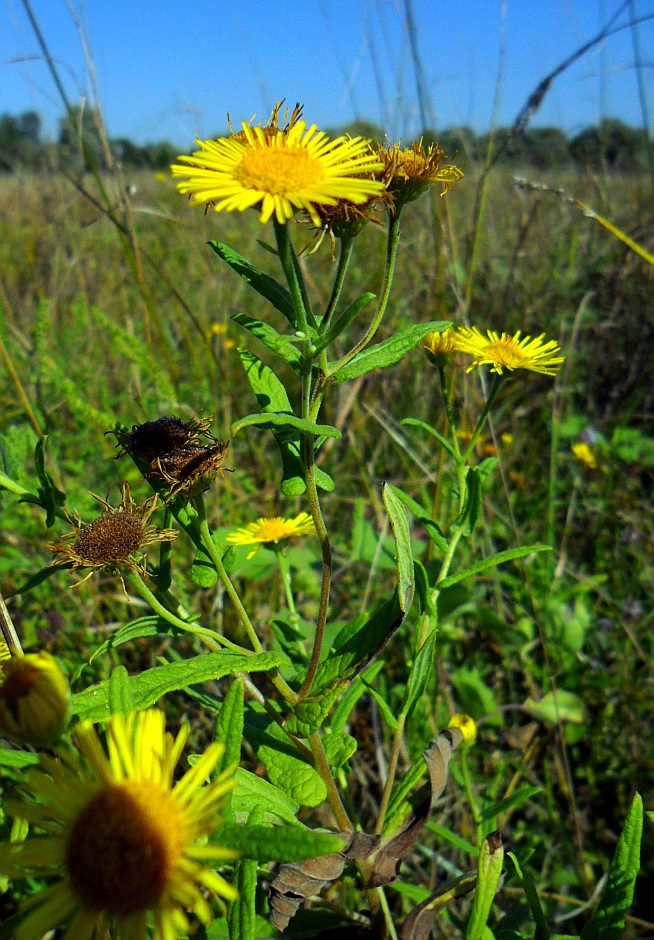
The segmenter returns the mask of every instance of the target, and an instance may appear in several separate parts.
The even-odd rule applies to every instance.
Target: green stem
[[[388,229],[385,266],[381,291],[376,311],[370,326],[364,335],[349,352],[330,368],[329,375],[334,375],[345,365],[353,359],[361,350],[367,346],[374,336],[384,315],[390,294],[394,274],[396,258],[400,240],[399,213],[388,212]]]
[[[465,745],[460,752],[460,764],[466,795],[472,811],[476,829],[477,847],[480,848],[483,840],[482,831],[482,815],[474,795],[470,773],[468,765]]]
[[[397,721],[387,775],[382,796],[378,817],[375,829],[375,834],[380,835],[382,834],[387,811],[395,778],[404,729],[407,715],[404,711],[400,713]]]
[[[353,832],[354,828],[346,812],[337,789],[333,776],[327,762],[325,751],[319,735],[316,731],[309,738],[315,768],[325,783],[330,806],[339,825],[343,831]]]
[[[0,628],[6,644],[12,657],[21,656],[23,655],[22,647],[11,618],[3,598],[0,593]]]
[[[152,592],[139,574],[133,572],[128,575],[130,583],[140,595],[157,614],[168,623],[184,631],[195,635],[202,639],[211,649],[216,650],[223,646],[245,655],[252,655],[250,651],[241,647],[219,634],[211,630],[183,620],[166,608]]]
[[[320,330],[321,334],[325,332],[338,303],[345,278],[353,250],[354,240],[352,237],[344,237],[340,239],[340,249],[335,278],[330,298],[320,325]]]
[[[466,462],[472,453],[495,399],[503,381],[506,377],[504,373],[500,374],[495,374],[489,395],[467,448],[462,456],[462,461]]]
[[[441,391],[448,427],[452,440],[453,447],[458,458],[461,457],[456,428],[451,407],[451,402],[449,390],[447,384],[445,370],[443,366],[439,366],[439,372]]]
[[[289,236],[287,224],[281,224],[274,219],[274,228],[280,262],[289,287],[294,310],[296,317],[296,329],[305,334],[305,345],[309,342],[307,310],[305,304],[305,293],[300,284],[301,274],[294,260],[294,254]]]

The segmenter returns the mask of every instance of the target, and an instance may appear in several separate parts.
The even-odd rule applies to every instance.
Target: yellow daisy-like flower
[[[589,469],[597,469],[597,459],[595,453],[586,442],[577,442],[571,445],[575,457]]]
[[[180,192],[190,196],[193,205],[211,205],[217,211],[242,211],[255,206],[260,208],[260,222],[267,223],[273,215],[280,224],[288,222],[296,210],[306,210],[315,226],[321,227],[316,205],[334,205],[341,199],[361,204],[384,191],[384,184],[370,178],[370,174],[381,169],[382,164],[364,138],[343,136],[331,140],[314,125],[307,127],[306,121],[297,119],[297,109],[289,123],[280,128],[278,122],[279,106],[267,126],[253,126],[245,121],[240,132],[215,140],[197,141],[201,149],[190,156],[179,156],[180,163],[171,166],[172,175],[179,180],[177,187]]]
[[[545,333],[533,339],[529,335],[520,340],[521,330],[513,336],[488,330],[485,338],[477,327],[460,327],[457,332],[456,349],[472,356],[474,360],[468,372],[480,365],[491,365],[491,371],[502,375],[505,368],[509,371],[524,369],[552,376],[557,374],[564,359],[560,354],[559,344],[554,341],[543,342]]]
[[[60,749],[56,757],[41,755],[40,766],[29,771],[23,787],[27,800],[8,803],[7,810],[45,833],[18,844],[0,845],[0,872],[11,877],[58,877],[58,881],[23,903],[21,920],[14,934],[17,940],[36,940],[59,926],[67,925],[66,940],[89,940],[110,935],[116,940],[146,940],[149,917],[154,925],[153,940],[173,940],[190,930],[189,911],[207,927],[213,919],[210,897],[223,907],[221,899],[235,900],[239,893],[213,870],[214,864],[236,858],[237,852],[205,842],[216,827],[225,795],[234,785],[234,767],[204,786],[224,752],[222,744],[213,744],[175,785],[172,777],[190,731],[185,726],[174,739],[165,733],[164,712],[154,709],[127,716],[113,715],[107,728],[107,754],[90,722],[78,724],[73,735],[78,751]]]
[[[423,348],[428,359],[436,366],[445,366],[449,360],[452,352],[456,349],[457,339],[456,332],[453,327],[450,327],[442,332],[431,332],[426,335],[423,341]]]
[[[254,556],[261,546],[271,547],[286,539],[312,533],[316,530],[312,519],[306,512],[302,512],[294,519],[286,519],[281,517],[265,518],[260,518],[256,521],[227,535],[227,542],[237,545],[253,545],[257,546],[247,555],[248,560]]]
[[[379,146],[378,155],[383,165],[382,177],[390,194],[394,198],[396,211],[408,202],[414,201],[428,189],[431,184],[440,183],[444,186],[441,195],[445,195],[452,184],[462,179],[464,174],[458,167],[449,164],[441,165],[444,154],[437,146],[431,144],[426,151],[421,139],[408,148],[401,148],[399,144]]]
[[[38,745],[45,745],[57,740],[64,731],[68,721],[69,693],[67,682],[61,670],[52,656],[48,652],[15,656],[0,665],[0,733],[20,742]]]

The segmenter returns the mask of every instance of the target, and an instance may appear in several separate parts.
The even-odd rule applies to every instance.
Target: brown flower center
[[[90,800],[72,827],[67,845],[66,864],[72,889],[85,909],[105,911],[113,915],[126,916],[154,908],[161,900],[170,882],[170,876],[181,855],[185,839],[185,827],[180,806],[171,792],[150,781],[130,780],[104,789]]]
[[[122,510],[104,514],[81,529],[73,547],[74,551],[90,565],[117,563],[125,560],[141,548],[145,538],[145,529],[142,517],[139,513]]]

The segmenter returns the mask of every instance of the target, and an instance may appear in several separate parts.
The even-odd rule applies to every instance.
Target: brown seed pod
[[[131,431],[115,432],[121,449],[120,457],[126,452],[134,457],[152,461],[182,447],[199,446],[202,437],[213,441],[217,440],[209,433],[211,418],[203,418],[193,417],[187,422],[175,416],[165,416],[156,420],[134,425]]]
[[[167,499],[171,500],[179,496],[184,496],[186,500],[190,500],[209,488],[221,470],[230,441],[218,442],[213,447],[206,447],[193,445],[178,448],[153,460],[145,475],[150,483],[163,485],[167,490]]]

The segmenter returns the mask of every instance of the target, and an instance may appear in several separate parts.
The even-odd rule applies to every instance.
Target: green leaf
[[[377,689],[372,686],[365,680],[362,680],[366,689],[378,706],[387,725],[391,730],[395,731],[398,726],[398,721],[385,698]]]
[[[525,786],[509,797],[492,803],[484,807],[482,814],[482,820],[490,820],[497,816],[507,812],[511,809],[520,805],[542,792],[542,788],[537,786]]]
[[[268,825],[241,825],[229,823],[217,828],[214,841],[219,845],[239,851],[243,857],[261,862],[274,861],[291,863],[340,852],[345,845],[344,840],[330,833],[316,831],[293,825],[272,826]]]
[[[476,526],[481,514],[482,504],[482,490],[481,479],[478,468],[469,467],[466,476],[466,488],[464,505],[460,519],[456,521],[458,525],[464,525],[464,531],[467,536],[472,534]]]
[[[258,339],[269,349],[290,365],[296,373],[301,374],[302,368],[302,353],[289,337],[279,333],[269,325],[244,313],[239,313],[232,316],[231,319]]]
[[[406,418],[401,421],[402,425],[417,427],[436,439],[451,457],[456,461],[458,458],[453,445],[434,428],[428,424],[418,419],[412,418]]]
[[[239,768],[236,773],[236,786],[232,793],[231,809],[236,814],[249,814],[255,806],[260,806],[266,815],[266,821],[272,821],[267,817],[301,825],[296,817],[299,807],[299,803],[292,799],[288,795],[266,780],[246,770]]]
[[[415,707],[425,690],[430,675],[432,671],[438,630],[434,627],[425,639],[413,662],[411,669],[407,686],[406,695],[402,710],[407,716],[411,715]]]
[[[330,687],[324,688],[317,693],[307,696],[296,708],[293,715],[288,719],[285,726],[290,734],[308,738],[312,734],[321,728],[333,705],[337,699],[347,687],[347,682],[337,682]]]
[[[333,375],[335,383],[339,384],[344,381],[356,378],[376,369],[385,367],[395,364],[408,352],[412,349],[430,332],[442,332],[450,326],[452,322],[434,321],[429,323],[415,324],[405,328],[381,343],[365,349],[337,371]]]
[[[231,674],[267,671],[289,663],[283,653],[269,652],[249,656],[231,651],[221,651],[199,655],[191,659],[155,667],[128,678],[135,711],[152,706],[165,694],[182,689],[194,684],[219,679]],[[81,720],[100,721],[109,717],[109,684],[106,680],[73,696],[72,713],[78,715]]]
[[[39,764],[39,754],[7,749],[0,749],[0,767],[5,767],[15,769],[21,769]]]
[[[53,526],[56,520],[57,512],[66,502],[66,494],[57,488],[52,477],[45,468],[45,447],[49,435],[43,435],[37,442],[34,455],[35,467],[39,483],[38,492],[42,506],[46,511],[46,526],[49,528]]]
[[[338,771],[357,751],[358,744],[355,738],[348,734],[326,734],[322,740],[328,765],[333,772]]]
[[[429,581],[429,577],[425,568],[419,560],[414,560],[414,572],[416,591],[419,613],[426,615],[433,619],[437,618],[438,613],[436,605],[432,602],[432,590]]]
[[[231,685],[223,703],[216,721],[214,740],[225,745],[225,751],[216,769],[216,773],[220,773],[223,769],[239,763],[242,743],[244,722],[244,686],[242,678],[237,678]]]
[[[478,851],[476,846],[461,836],[449,829],[434,822],[428,821],[427,828],[442,839],[473,858],[477,857]]]
[[[466,929],[465,940],[481,940],[484,932],[500,879],[504,854],[499,836],[491,835],[484,842],[481,848],[478,863],[477,881],[472,911]]]
[[[251,388],[255,395],[263,411],[267,413],[284,413],[292,414],[293,410],[284,386],[271,369],[249,350],[239,347],[238,352]]]
[[[557,725],[559,721],[567,721],[577,724],[582,724],[585,720],[585,708],[583,700],[574,693],[559,689],[555,692],[549,692],[538,701],[536,701],[530,697],[524,703],[525,710],[534,717],[552,725]]]
[[[483,560],[438,582],[437,586],[439,590],[443,590],[467,578],[508,561],[541,552],[552,551],[551,546],[543,544],[533,544],[533,545],[514,548],[498,553]]]
[[[218,579],[218,573],[213,561],[203,546],[200,546],[197,551],[192,564],[190,574],[192,582],[200,587],[205,588],[209,588],[214,587]]]
[[[414,579],[414,569],[411,548],[411,537],[408,519],[405,509],[391,487],[383,483],[382,490],[382,498],[390,521],[396,548],[396,557],[398,577],[398,596],[401,610],[406,614],[410,609],[413,599],[415,586]]]
[[[314,344],[314,352],[316,355],[321,351],[329,346],[347,327],[367,304],[374,299],[376,295],[370,292],[364,292],[354,301],[345,310],[332,324],[329,328]]]
[[[365,669],[361,673],[351,684],[334,710],[329,726],[333,736],[341,735],[352,712],[360,698],[367,692],[367,687],[363,680],[370,683],[382,668],[384,664],[382,660],[377,660]]]
[[[549,930],[534,883],[527,873],[523,872],[515,855],[511,852],[507,853],[515,868],[529,905],[535,925],[535,929],[534,940],[549,940],[550,934]]]
[[[230,940],[256,940],[255,926],[256,918],[255,904],[257,881],[257,862],[252,860],[242,860],[235,864],[232,882],[239,894],[238,899],[228,905],[227,916]],[[258,819],[259,809],[258,806],[250,816],[252,822]]]
[[[290,294],[288,290],[271,277],[258,269],[242,256],[227,245],[216,241],[209,241],[209,245],[221,259],[225,261],[244,281],[250,285],[288,319],[292,326],[296,328],[294,308]]]
[[[412,514],[423,527],[438,549],[443,553],[447,552],[449,546],[448,542],[442,534],[437,524],[430,516],[428,512],[415,500],[398,487],[389,483],[389,487],[400,501]]]
[[[479,671],[474,668],[461,667],[451,673],[451,680],[456,690],[461,711],[469,715],[475,720],[485,717],[488,724],[495,727],[501,727],[504,722],[502,713],[498,711],[498,703],[494,692],[484,681]]]
[[[620,940],[624,931],[626,914],[632,903],[636,879],[640,865],[640,848],[643,825],[643,806],[641,796],[636,792],[610,866],[606,885],[598,906],[590,920],[581,933],[581,940]]]
[[[137,619],[121,627],[94,651],[89,660],[89,665],[108,650],[142,637],[161,635],[174,635],[183,631],[178,631],[157,615],[149,615]]]
[[[119,665],[112,670],[109,681],[108,702],[109,700],[109,710],[112,715],[116,714],[127,715],[133,710],[133,704],[131,692],[129,684],[129,676],[126,669],[123,665]]]
[[[261,429],[274,430],[281,434],[285,428],[306,433],[319,437],[328,437],[340,439],[343,434],[337,429],[328,425],[318,425],[306,419],[302,419],[286,413],[273,414],[269,413],[259,413],[246,416],[234,422],[230,428],[233,437],[243,428],[253,426]]]
[[[252,745],[265,768],[271,783],[278,787],[292,799],[303,806],[314,807],[323,802],[327,795],[325,783],[311,764],[300,753],[296,745],[282,729],[267,716],[255,711],[253,703],[249,703],[245,724],[245,736]]]
[[[25,594],[41,583],[49,578],[57,572],[64,570],[70,566],[58,565],[49,565],[34,574],[29,578],[13,592],[8,592],[4,594],[5,598],[9,598],[19,594]]]

